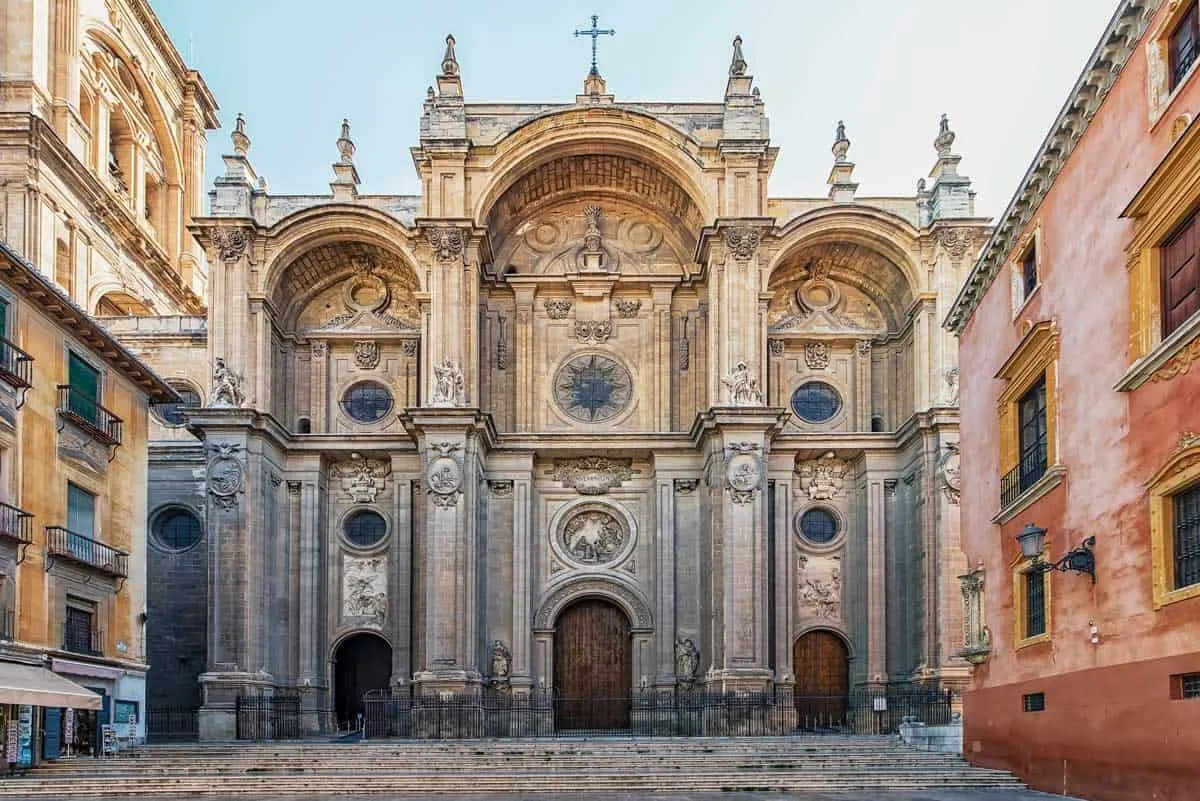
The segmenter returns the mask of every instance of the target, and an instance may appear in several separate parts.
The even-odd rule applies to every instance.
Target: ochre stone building
[[[970,657],[978,663],[964,705],[964,749],[979,764],[1013,770],[1035,787],[1103,801],[1200,798],[1200,496],[1200,271],[1197,253],[1200,161],[1200,127],[1193,121],[1200,99],[1196,68],[1198,3],[1122,1],[947,319],[961,341],[962,399],[963,540],[972,572],[964,576]],[[1045,562],[1095,571],[1044,571]],[[1015,539],[1025,532],[1028,551]]]
[[[152,430],[148,405],[179,401],[171,389],[93,318],[106,315],[203,313],[206,288],[205,254],[185,226],[202,208],[205,129],[216,127],[215,103],[196,72],[187,69],[145,0],[7,0],[0,4],[0,241],[0,458],[0,663],[5,688],[20,690],[20,704],[0,709],[19,724],[21,762],[98,749],[101,724],[116,722],[136,737],[145,733],[146,646],[147,456]]]
[[[844,128],[838,125],[827,198],[779,198],[767,192],[774,159],[763,102],[736,39],[723,99],[712,103],[621,103],[594,70],[573,103],[467,103],[451,37],[425,102],[412,159],[423,186],[420,196],[360,195],[349,123],[342,126],[330,195],[274,196],[251,165],[249,128],[239,117],[209,209],[190,226],[210,259],[208,317],[133,318],[111,325],[174,381],[191,381],[199,406],[171,414],[204,440],[155,443],[151,453],[151,702],[201,705],[201,736],[232,737],[236,697],[286,691],[351,722],[369,689],[460,691],[499,679],[514,691],[552,687],[564,696],[627,697],[632,691],[695,685],[714,691],[795,688],[798,693],[844,695],[850,687],[966,682],[961,633],[957,375],[954,338],[940,325],[985,234],[946,119],[937,130],[931,172],[911,197],[858,197]]]

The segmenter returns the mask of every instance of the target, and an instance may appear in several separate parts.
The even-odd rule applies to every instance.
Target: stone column
[[[532,389],[534,382],[534,305],[537,288],[535,284],[513,284],[515,298],[516,318],[513,328],[513,338],[515,342],[515,352],[514,356],[516,375],[514,394],[514,424],[517,431],[532,431],[533,418]]]
[[[531,477],[513,479],[512,515],[513,519],[512,567],[513,589],[511,685],[532,687],[536,670],[532,648],[533,597],[531,589],[533,578],[536,574],[532,544],[533,528],[533,486]]]
[[[867,681],[872,684],[883,684],[887,682],[887,570],[887,529],[896,493],[897,480],[893,479],[882,480],[873,477],[868,479],[867,523],[867,555],[866,560],[867,582]]]
[[[860,340],[856,346],[855,370],[856,408],[855,422],[857,431],[871,431],[872,403],[872,384],[871,380],[872,344],[870,340]]]
[[[655,482],[657,519],[657,533],[654,571],[657,577],[657,592],[655,600],[655,619],[657,623],[657,662],[654,686],[664,688],[674,688],[676,681],[674,662],[674,645],[676,637],[675,547],[676,539],[675,510],[675,479],[669,475],[657,477]]]
[[[394,525],[389,552],[390,559],[389,598],[389,632],[391,637],[393,658],[391,684],[395,687],[406,685],[411,679],[413,671],[411,649],[412,627],[412,607],[411,602],[413,522],[412,517],[412,482],[406,478],[412,467],[408,455],[393,454],[391,469],[393,488],[393,515]]]
[[[495,436],[490,417],[474,409],[457,408],[409,409],[400,417],[407,431],[417,440],[422,461],[423,483],[428,500],[425,506],[424,532],[427,538],[425,664],[415,666],[414,682],[424,689],[460,691],[480,684],[477,626],[478,614],[476,592],[478,523],[477,504],[487,502],[478,496],[487,452],[494,444]]]
[[[428,266],[429,284],[427,288],[429,300],[428,334],[423,352],[422,374],[424,378],[422,402],[428,406],[443,403],[435,397],[436,375],[434,367],[449,363],[461,371],[463,382],[461,396],[451,400],[452,406],[475,405],[478,401],[478,349],[477,282],[474,275],[475,265],[471,255],[478,238],[458,220],[441,220],[422,219],[418,223],[425,237],[417,254],[422,263]]]
[[[769,666],[768,615],[769,593],[766,564],[773,554],[768,553],[766,459],[772,439],[785,422],[787,413],[780,408],[756,407],[718,407],[700,416],[696,427],[698,443],[707,456],[709,485],[719,487],[711,499],[712,611],[712,668],[706,679],[710,691],[751,691],[769,688],[774,677]]]

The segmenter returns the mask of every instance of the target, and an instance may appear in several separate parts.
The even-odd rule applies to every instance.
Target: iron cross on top
[[[592,57],[590,75],[599,75],[597,64],[597,40],[599,36],[604,35],[615,36],[615,30],[611,29],[598,29],[598,15],[591,15],[591,28],[583,30],[578,29],[573,32],[576,37],[583,36],[590,36],[592,39]]]

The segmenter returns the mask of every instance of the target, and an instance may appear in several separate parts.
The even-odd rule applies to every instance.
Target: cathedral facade
[[[837,126],[827,198],[776,198],[767,191],[774,160],[763,103],[736,39],[723,101],[710,103],[621,103],[594,69],[574,103],[467,103],[451,37],[428,95],[412,157],[423,188],[419,196],[360,195],[350,126],[343,123],[330,195],[274,196],[251,165],[249,129],[240,116],[206,215],[190,225],[209,261],[207,317],[132,317],[113,326],[193,403],[160,411],[150,470],[149,703],[200,705],[202,736],[233,737],[235,698],[288,690],[350,722],[368,690],[459,692],[500,680],[514,691],[549,687],[565,697],[614,697],[687,685],[721,692],[793,687],[797,694],[836,695],[853,687],[964,682],[959,515],[957,376],[954,339],[939,327],[986,232],[943,117],[932,172],[911,197],[858,198],[845,129]]]

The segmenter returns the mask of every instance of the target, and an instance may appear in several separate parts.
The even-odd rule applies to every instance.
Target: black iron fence
[[[95,539],[59,526],[45,526],[46,555],[65,558],[86,565],[113,576],[123,578],[128,576],[128,554]]]
[[[953,697],[948,691],[907,686],[900,688],[858,690],[838,695],[805,695],[783,690],[756,693],[644,692],[621,698],[567,698],[549,691],[515,692],[503,688],[464,693],[398,694],[375,691],[364,697],[363,736],[369,738],[439,739],[596,736],[778,736],[796,733],[894,734],[906,717],[933,725],[951,722]]]
[[[199,709],[194,706],[147,706],[146,711],[146,740],[151,743],[196,741],[199,737]]]
[[[300,695],[273,695],[271,696],[238,696],[235,704],[236,726],[236,738],[240,740],[264,740],[297,739],[303,736],[302,713],[302,705]]]

